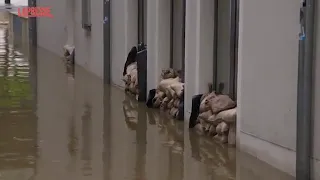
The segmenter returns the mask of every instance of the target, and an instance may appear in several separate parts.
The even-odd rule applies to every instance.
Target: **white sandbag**
[[[205,120],[207,120],[211,115],[212,117],[212,113],[211,110],[207,110],[209,111],[203,112],[200,114],[199,113],[199,118]]]
[[[210,100],[210,106],[213,113],[214,114],[218,113],[225,110],[231,109],[235,107],[236,107],[236,103],[227,95],[218,95]]]
[[[223,143],[223,144],[228,142],[228,136],[224,134],[220,136],[220,142]]]
[[[179,82],[179,79],[181,78],[177,77],[175,78],[173,78],[165,79],[161,81],[160,82],[157,89],[158,89],[164,92],[166,91],[166,89],[168,86],[177,82]]]
[[[221,135],[222,133],[222,124],[220,123],[216,126],[216,130],[217,134]]]
[[[175,99],[174,102],[174,107],[178,108],[180,104],[180,100],[179,99]]]
[[[180,97],[184,89],[184,83],[180,82],[176,82],[178,83],[171,84],[170,87],[175,93],[178,97]]]
[[[225,122],[221,122],[220,125],[221,123],[221,133],[223,134],[228,133],[229,129],[228,123],[227,125]]]
[[[176,78],[178,75],[177,71],[175,71],[175,70],[171,68],[166,68],[168,69],[163,69],[160,76],[162,80],[163,79]]]
[[[216,94],[213,92],[212,92],[208,94],[204,94],[201,98],[201,104],[200,102],[199,112],[201,113],[207,111],[210,109],[210,102],[212,99],[212,98],[216,97]]]
[[[210,136],[215,136],[217,134],[216,131],[216,127],[212,125],[211,124],[208,134]]]
[[[221,112],[217,114],[216,119],[220,119],[227,123],[228,124],[232,124],[236,122],[236,108],[232,108],[234,109],[224,110],[226,111],[221,111]]]
[[[173,105],[174,99],[171,99],[168,103],[167,108],[170,109],[174,107]]]

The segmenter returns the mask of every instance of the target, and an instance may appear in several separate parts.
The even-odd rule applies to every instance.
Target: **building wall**
[[[298,50],[299,14],[300,0],[271,0],[267,1],[247,0],[242,0],[240,4],[239,47],[237,100],[238,108],[237,144],[238,148],[292,175],[295,174],[296,121]],[[195,1],[191,0],[186,0],[185,59],[185,118],[187,124],[190,112],[192,96],[200,93],[204,93],[208,91],[207,85],[213,81],[213,63],[214,1],[210,0]],[[149,0],[147,4],[147,31],[148,65],[147,80],[148,90],[155,88],[158,83],[161,70],[170,66],[170,0]],[[118,0],[111,3],[111,79],[113,84],[123,87],[122,76],[123,65],[131,47],[137,44],[138,34],[137,29],[137,0]],[[100,77],[103,76],[103,27],[102,19],[103,15],[102,0],[92,0],[92,31],[87,35],[81,26],[81,1],[75,3],[75,15],[74,41],[76,48],[77,63]],[[38,19],[38,40],[39,45],[57,54],[61,54],[63,46],[67,40],[65,15],[67,11],[58,1],[41,0],[38,6],[51,6],[55,19]],[[319,61],[320,51],[320,46],[316,46],[314,110],[320,105],[320,80],[320,65]],[[320,143],[314,138],[313,169],[315,179],[320,179],[320,162]],[[319,111],[314,111],[314,137],[318,137],[320,128],[320,115]],[[320,23],[317,23],[317,32],[320,32]],[[177,58],[180,50],[176,50]],[[319,43],[320,35],[316,37]]]
[[[313,166],[313,174],[316,178],[314,179],[320,179],[320,142],[318,138],[319,136],[320,138],[320,112],[316,110],[319,109],[320,105],[320,19],[317,15],[315,19],[316,29],[316,37],[315,42],[316,40],[315,51],[315,60],[314,65],[315,69],[314,76],[314,88],[315,86],[314,93],[314,117],[313,115],[314,120],[313,127],[314,127],[313,134],[313,158],[314,158],[312,162]],[[320,9],[320,5],[318,2],[317,5],[317,9],[315,10],[319,11]]]
[[[37,0],[37,6],[42,7],[51,7],[51,12],[54,17],[55,18],[37,18],[37,26],[38,46],[39,46],[59,55],[62,55],[63,51],[63,46],[65,45],[67,37],[66,30],[66,10],[65,1],[61,0],[57,0],[53,1],[49,0]]]
[[[292,175],[295,175],[296,127],[297,86],[298,50],[299,16],[300,0],[274,0],[266,1],[242,0],[240,6],[240,21],[238,79],[238,147],[242,150]],[[320,146],[318,142],[314,139],[314,157],[311,162],[315,165],[313,175],[316,179],[320,179],[319,172],[320,167],[318,162]],[[316,58],[316,66],[315,106],[315,110],[319,105],[319,91],[320,85],[317,81],[319,78],[320,67],[318,58],[320,50],[317,46]],[[314,138],[318,136],[320,114],[315,111]],[[319,26],[317,31],[320,31]]]
[[[38,18],[37,21],[38,41],[38,45],[60,56],[63,56],[63,46],[67,43],[73,42],[76,49],[76,63],[80,65],[90,72],[103,79],[103,7],[103,0],[91,0],[91,15],[92,25],[91,32],[87,32],[82,28],[81,19],[81,1],[74,1],[74,3],[71,7],[72,3],[61,0],[52,1],[50,0],[38,0],[37,5],[43,7],[50,7],[54,18]],[[72,26],[69,26],[72,22],[69,17],[74,15],[73,33],[72,30]]]
[[[132,46],[136,46],[138,43],[138,10],[137,12],[138,4],[138,0],[115,0],[111,2],[111,63],[111,79],[112,83],[118,86],[124,87],[124,83],[122,80],[122,75],[124,64],[126,60],[128,54]]]
[[[214,5],[214,1],[210,0],[195,1],[191,0],[186,0],[186,16],[185,55],[185,114],[186,114],[185,118],[188,123],[188,120],[191,108],[192,96],[200,93],[204,93],[208,92],[208,83],[212,83],[213,79],[213,58],[214,20],[214,13],[213,9]]]

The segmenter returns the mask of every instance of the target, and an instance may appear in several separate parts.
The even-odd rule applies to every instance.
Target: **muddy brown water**
[[[31,49],[28,58],[16,48],[9,44],[7,27],[0,27],[0,173],[0,180],[110,180],[232,180],[236,179],[249,180],[256,180],[271,179],[288,180],[293,178],[259,161],[252,157],[238,152],[234,149],[214,142],[211,138],[203,137],[188,129],[184,123],[175,121],[152,109],[147,109],[144,104],[138,103],[130,97],[125,95],[123,91],[114,87],[105,86],[101,80],[77,66],[73,69],[67,68],[61,58],[57,57],[42,49]]]

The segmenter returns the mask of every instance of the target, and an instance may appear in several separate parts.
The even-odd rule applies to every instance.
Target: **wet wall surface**
[[[115,180],[231,180],[235,179],[250,180],[259,180],[270,179],[288,180],[293,178],[274,169],[250,156],[237,152],[234,148],[222,145],[187,129],[183,122],[179,122],[168,118],[157,110],[147,108],[130,97],[125,95],[123,91],[114,87],[105,86],[101,80],[77,66],[73,69],[67,68],[62,59],[51,54],[42,49],[31,49],[28,58],[8,44],[6,27],[0,27],[0,180]]]

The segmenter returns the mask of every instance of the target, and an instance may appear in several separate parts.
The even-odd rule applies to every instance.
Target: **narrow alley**
[[[265,180],[269,179],[280,180],[288,180],[293,178],[250,156],[237,152],[235,148],[215,142],[211,139],[199,135],[191,130],[189,131],[185,124],[168,118],[157,110],[149,109],[143,104],[125,95],[124,91],[117,88],[104,85],[103,81],[80,67],[76,65],[74,70],[66,68],[64,61],[60,58],[40,48],[30,50],[29,56],[20,53],[19,49],[9,43],[8,34],[8,27],[1,25],[0,30],[0,83],[3,88],[0,89],[0,180],[95,180],[99,179],[108,180],[193,180],[197,179],[202,180]]]

